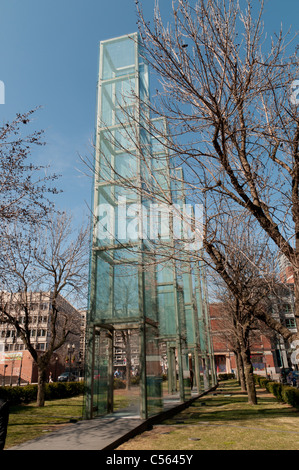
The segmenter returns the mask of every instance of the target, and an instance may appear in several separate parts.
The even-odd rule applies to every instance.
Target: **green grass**
[[[46,402],[44,407],[37,407],[35,403],[26,405],[10,406],[9,419],[5,449],[20,444],[24,442],[38,437],[68,424],[73,420],[78,420],[82,419],[83,401],[83,396],[80,396],[58,400],[54,400]]]
[[[246,395],[241,393],[236,381],[222,382],[216,391],[196,401],[188,408],[179,414],[148,431],[120,446],[117,450],[299,450],[299,411],[285,404],[278,403],[272,395],[262,389],[258,388],[258,405],[249,405]]]
[[[248,404],[246,395],[241,393],[236,381],[222,382],[216,391],[195,401],[191,406],[179,414],[148,431],[123,444],[117,450],[259,450],[299,450],[299,411],[285,404],[277,402],[274,397],[258,387],[258,405],[254,406]],[[36,407],[35,403],[27,405],[11,407],[10,412],[7,437],[5,449],[38,437],[68,424],[73,420],[82,418],[83,402],[83,396],[65,399],[48,401],[43,408]],[[129,396],[118,391],[115,395],[115,410],[122,408],[128,404]]]
[[[58,429],[65,425],[69,424],[73,421],[82,419],[83,411],[83,395],[76,397],[46,401],[45,407],[37,407],[35,403],[24,405],[10,406],[9,421],[5,449],[9,448],[35,438],[39,437],[44,434]],[[125,408],[130,402],[129,395],[116,392],[114,398],[114,410]]]

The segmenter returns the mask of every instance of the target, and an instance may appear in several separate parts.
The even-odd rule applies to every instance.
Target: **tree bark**
[[[246,386],[248,397],[248,403],[253,405],[257,405],[257,400],[255,384],[253,374],[253,369],[252,364],[250,358],[250,352],[249,348],[243,345],[241,347],[241,353],[242,359],[244,366],[244,370],[246,382]]]
[[[37,402],[37,406],[39,407],[43,407],[45,403],[45,397],[46,377],[46,366],[42,364],[38,364],[38,383]]]
[[[241,387],[241,391],[246,392],[246,382],[244,369],[243,362],[241,354],[239,350],[235,351],[236,357],[238,376],[238,380]]]

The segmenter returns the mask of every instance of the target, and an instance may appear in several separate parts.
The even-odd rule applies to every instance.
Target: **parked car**
[[[297,371],[291,370],[287,376],[286,381],[288,382],[286,383],[295,387],[297,386],[298,388],[299,380],[299,372]]]
[[[283,383],[287,383],[287,378],[290,372],[292,372],[292,368],[281,368],[280,379],[281,382]]]
[[[63,382],[74,381],[78,378],[72,373],[70,372],[64,372],[59,376],[58,377],[58,382]]]

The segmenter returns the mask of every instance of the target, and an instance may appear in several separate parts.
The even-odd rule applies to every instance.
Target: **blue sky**
[[[135,4],[134,0],[37,0],[0,0],[0,79],[5,85],[5,104],[0,104],[0,123],[13,118],[17,112],[24,112],[39,106],[43,107],[35,114],[34,128],[45,130],[46,146],[38,150],[35,158],[43,165],[50,164],[52,171],[63,175],[59,184],[65,191],[56,198],[58,207],[73,212],[76,222],[80,221],[91,199],[91,180],[83,176],[80,170],[84,170],[78,154],[90,156],[92,152],[91,143],[94,133],[99,42],[103,40],[137,31]],[[291,24],[294,30],[298,29],[299,7],[299,0],[268,0],[266,5],[265,30],[271,34],[283,24],[286,30]],[[155,0],[143,0],[145,16],[150,17],[154,7]],[[159,0],[165,19],[171,8],[172,0]]]

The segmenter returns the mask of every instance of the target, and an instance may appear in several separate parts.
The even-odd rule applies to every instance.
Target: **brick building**
[[[279,267],[280,279],[282,283],[290,284],[294,284],[294,275],[293,268],[291,264],[285,255],[281,254],[279,257],[278,262]]]
[[[275,379],[278,378],[282,367],[287,368],[292,366],[290,359],[290,346],[282,337],[266,327],[264,331],[254,330],[251,335],[251,360],[255,374],[269,375]],[[232,328],[227,319],[224,306],[220,303],[210,304],[210,313],[211,327],[216,369],[217,374],[224,373],[235,373],[237,368],[236,359],[232,344]],[[291,284],[281,284],[276,293],[271,298],[270,312],[272,316],[283,324],[293,332],[297,331],[295,323],[294,310],[294,296]]]
[[[0,384],[33,383],[37,382],[37,368],[30,354],[26,349],[22,339],[16,334],[16,330],[14,326],[7,323],[0,323]],[[59,313],[59,318],[57,322],[57,331],[63,327],[63,318],[67,317],[71,320],[73,333],[69,336],[67,342],[54,353],[49,366],[48,374],[52,373],[52,376],[55,380],[61,372],[71,369],[78,372],[83,366],[82,362],[84,346],[81,339],[81,331],[84,315],[75,308],[62,296],[58,295],[57,302]],[[49,342],[51,338],[50,330],[51,314],[51,292],[33,292],[27,294],[26,301],[26,305],[29,306],[29,324],[30,338],[35,348],[40,354],[47,350]],[[20,298],[25,294],[19,293],[13,294],[2,292],[1,297],[2,307],[5,303],[5,310],[12,315],[16,315],[21,325],[25,322],[26,316],[24,310],[24,300]]]

